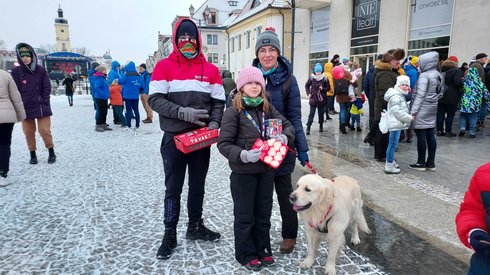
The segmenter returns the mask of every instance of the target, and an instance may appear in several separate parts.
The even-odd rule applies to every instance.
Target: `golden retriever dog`
[[[331,275],[336,275],[335,263],[338,252],[345,246],[345,239],[344,232],[350,224],[351,232],[351,242],[355,245],[360,243],[358,229],[368,233],[370,232],[362,211],[362,203],[360,187],[355,179],[345,176],[337,177],[331,180],[319,176],[314,174],[309,174],[301,177],[298,181],[296,190],[290,196],[290,200],[293,205],[293,209],[300,213],[305,224],[306,233],[308,244],[308,252],[307,256],[300,265],[301,268],[310,268],[314,262],[322,236],[326,234],[328,243],[328,253],[327,262],[325,268],[325,273]]]

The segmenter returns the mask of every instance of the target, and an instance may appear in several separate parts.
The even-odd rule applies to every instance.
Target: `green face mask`
[[[252,107],[256,107],[263,103],[263,98],[259,96],[260,97],[252,98],[251,98],[247,96],[243,96],[243,100],[246,106]]]

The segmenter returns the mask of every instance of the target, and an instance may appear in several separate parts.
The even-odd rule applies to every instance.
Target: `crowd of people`
[[[211,155],[208,147],[185,154],[176,147],[174,136],[203,127],[209,130],[221,128],[218,139],[218,150],[228,161],[231,169],[230,186],[233,202],[235,249],[235,259],[247,269],[257,271],[274,263],[270,240],[271,216],[275,189],[282,219],[280,253],[291,253],[295,248],[298,231],[298,218],[288,199],[293,190],[291,176],[297,159],[303,167],[309,163],[307,136],[311,134],[311,127],[317,112],[320,132],[324,131],[323,123],[334,115],[339,115],[339,132],[347,135],[347,129],[361,132],[361,118],[367,96],[369,112],[369,132],[363,141],[374,146],[374,158],[385,163],[385,173],[394,174],[401,173],[395,158],[395,151],[400,140],[412,141],[412,128],[417,138],[417,161],[408,167],[422,171],[435,171],[436,135],[454,137],[452,126],[456,111],[460,111],[459,137],[469,130],[469,137],[474,138],[479,127],[483,127],[489,102],[490,68],[486,54],[480,52],[469,66],[459,66],[457,57],[451,56],[442,62],[438,53],[434,51],[417,56],[410,56],[401,64],[406,55],[404,49],[392,49],[378,56],[364,76],[359,65],[337,55],[324,65],[316,63],[304,88],[309,99],[310,111],[304,133],[301,114],[301,96],[300,89],[289,62],[281,53],[281,45],[274,28],[267,28],[256,38],[255,57],[238,75],[236,84],[228,70],[220,74],[218,68],[204,58],[199,30],[195,23],[186,17],[175,23],[173,34],[173,50],[169,57],[158,62],[152,74],[146,72],[146,64],[141,64],[137,70],[134,62],[127,62],[123,68],[117,60],[112,62],[110,71],[96,62],[92,63],[89,73],[90,87],[95,109],[95,131],[100,132],[112,130],[107,123],[109,102],[113,109],[114,123],[131,130],[140,128],[140,115],[138,107],[140,98],[147,116],[142,122],[153,123],[153,111],[158,112],[160,128],[163,132],[160,150],[165,174],[164,223],[163,238],[156,257],[164,260],[171,257],[177,245],[177,227],[179,222],[182,190],[188,172],[187,226],[186,239],[193,240],[218,241],[222,235],[206,227],[202,216],[206,179]],[[15,46],[20,66],[13,69],[12,76],[0,70],[0,80],[9,84],[1,87],[0,95],[8,95],[8,112],[0,107],[0,180],[5,181],[9,169],[10,147],[14,122],[21,122],[31,156],[30,163],[37,164],[35,133],[37,128],[49,152],[48,163],[54,163],[56,159],[51,131],[50,82],[46,70],[38,64],[36,54],[30,45],[21,43]],[[276,139],[290,148],[277,170],[260,161],[260,149],[252,148],[256,139]],[[264,120],[274,119],[282,121],[282,133],[267,137]],[[73,106],[73,77],[69,74],[64,80],[69,106]],[[488,240],[487,228],[480,229],[474,238]],[[386,131],[381,131],[381,117],[386,115]],[[335,111],[334,100],[341,110]],[[486,250],[488,244],[478,244]]]

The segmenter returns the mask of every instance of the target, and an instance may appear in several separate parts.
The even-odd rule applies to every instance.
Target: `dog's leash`
[[[311,162],[305,161],[305,166],[310,169],[311,173],[313,174],[317,174],[317,172],[310,163]],[[287,145],[288,150],[290,150],[292,152],[298,157],[299,155],[296,151],[292,149],[288,146]]]

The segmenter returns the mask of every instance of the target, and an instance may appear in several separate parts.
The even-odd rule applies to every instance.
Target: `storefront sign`
[[[330,6],[323,8],[311,11],[311,21],[312,19],[310,46],[310,53],[328,51],[329,47],[329,39],[330,17]]]
[[[352,38],[374,35],[378,34],[379,30],[379,12],[380,0],[355,0],[354,5],[352,27]]]
[[[452,20],[454,0],[415,0],[411,10],[411,16],[409,40],[416,40],[426,38],[444,36],[448,36],[450,35]]]
[[[378,42],[378,36],[376,35],[377,36],[366,37],[354,39],[351,40],[351,47],[355,47],[369,45],[377,44]]]

